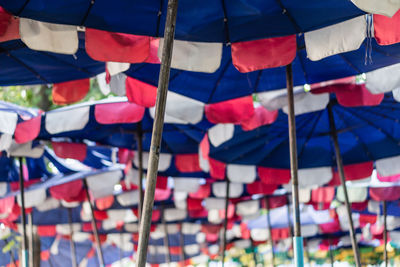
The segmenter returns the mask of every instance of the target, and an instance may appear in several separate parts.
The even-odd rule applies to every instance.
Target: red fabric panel
[[[11,212],[10,212],[8,217],[7,218],[8,221],[12,222],[16,220],[20,217],[21,213],[21,207],[20,209],[19,205],[14,204],[12,207]],[[28,213],[27,211],[26,213]]]
[[[315,210],[328,210],[330,207],[330,203],[325,203],[327,202],[323,203],[322,202],[318,203],[313,202],[309,204],[313,204],[312,205]]]
[[[48,250],[44,250],[46,251],[41,251],[40,253],[40,257],[41,261],[48,261],[50,257],[50,251]]]
[[[277,110],[273,111],[268,110],[262,106],[255,108],[253,116],[248,119],[241,122],[241,126],[243,130],[248,131],[254,130],[255,129],[261,126],[271,124],[276,121],[278,115],[278,111]]]
[[[87,259],[89,259],[93,257],[94,257],[96,252],[94,248],[92,247],[89,251],[86,256]]]
[[[248,96],[244,97],[238,98],[212,104],[207,104],[205,107],[205,114],[208,120],[213,123],[217,124],[218,123],[239,123],[242,121],[249,120],[254,114],[254,109],[252,96]]]
[[[387,17],[383,15],[374,14],[373,18],[374,28],[374,36],[379,45],[389,45],[394,44],[400,42],[400,11],[397,11],[393,17]]]
[[[9,13],[1,7],[0,8],[0,42],[3,42],[16,39],[20,39],[19,30],[19,19],[14,17]]]
[[[52,100],[54,104],[60,105],[64,105],[74,103],[79,101],[83,99],[87,94],[90,88],[90,79],[80,79],[82,80],[77,80],[59,83],[53,85],[52,94]]]
[[[202,202],[204,200],[200,199],[195,199],[188,197],[187,200],[187,208],[190,212],[190,210],[195,210],[199,211],[203,209]]]
[[[210,158],[209,157],[210,173],[211,177],[215,178],[216,179],[223,180],[225,177],[226,164],[217,160]]]
[[[206,235],[206,241],[210,243],[214,243],[218,241],[219,235],[217,234],[213,234],[209,233],[207,234]]]
[[[377,174],[377,177],[379,181],[386,182],[396,182],[400,181],[400,174],[384,177],[382,176],[378,173]]]
[[[125,82],[126,94],[129,101],[137,104],[144,107],[151,107],[155,106],[156,100],[157,91],[157,87],[153,85],[146,83],[130,77],[128,75]]]
[[[160,64],[161,63],[158,57],[158,53],[159,43],[160,39],[158,38],[151,37],[150,46],[150,50],[149,55],[145,62],[148,63],[156,64]]]
[[[284,195],[280,196],[272,196],[268,197],[268,201],[269,207],[270,209],[274,209],[280,207],[281,207],[287,204],[287,197]],[[261,207],[265,209],[266,209],[265,201],[261,201]]]
[[[97,209],[102,210],[106,210],[112,206],[114,202],[114,196],[109,196],[101,198],[95,200],[95,204]]]
[[[231,204],[228,205],[228,210],[227,214],[228,218],[229,219],[233,218],[235,211],[235,205]],[[221,219],[225,219],[225,210],[219,210],[219,216]]]
[[[211,185],[209,183],[205,183],[207,184],[200,185],[199,190],[197,192],[193,193],[189,193],[189,195],[191,198],[198,199],[203,199],[208,198],[211,192]]]
[[[49,191],[52,197],[56,199],[63,200],[70,202],[77,201],[77,197],[81,194],[83,188],[83,184],[82,180],[76,180],[71,182],[55,186],[49,188]]]
[[[242,42],[232,43],[231,50],[232,48],[232,57],[233,65],[241,72],[248,72],[270,68],[273,68],[287,65],[293,61],[296,55],[297,50],[296,35],[291,35],[289,36],[279,37]]]
[[[15,201],[14,196],[9,196],[11,197],[1,198],[0,199],[0,214],[11,213],[15,204]]]
[[[34,140],[38,135],[40,131],[41,121],[41,117],[40,115],[38,116],[33,118],[29,120],[27,120],[17,124],[14,135],[15,141],[20,144],[28,142]]]
[[[375,236],[377,236],[381,235],[383,233],[384,227],[385,226],[381,225],[374,224],[372,225],[371,226],[371,232],[375,238]],[[377,239],[381,239],[380,237],[376,237]]]
[[[88,223],[82,223],[82,231],[87,232],[91,232],[93,231],[91,223],[87,222]],[[101,229],[101,225],[102,226],[101,222],[96,222],[97,228],[100,229]]]
[[[165,190],[167,189],[168,181],[168,177],[158,176],[157,179],[156,184],[156,188]]]
[[[351,203],[351,208],[356,211],[360,211],[359,212],[366,210],[364,209],[367,209],[368,205],[368,200],[367,200],[363,202],[355,202]]]
[[[124,164],[126,164],[132,160],[134,156],[134,152],[128,149],[124,148],[119,148],[118,151],[118,162]]]
[[[274,228],[276,229],[272,229],[272,238],[274,241],[278,241],[280,240],[289,238],[290,236],[289,228]]]
[[[201,230],[203,232],[206,234],[218,234],[221,228],[221,226],[220,225],[204,224],[206,225],[202,225]]]
[[[108,217],[108,216],[106,211],[104,211],[94,210],[94,215],[96,220],[100,220],[101,221],[109,218]]]
[[[38,182],[40,182],[40,179],[30,179],[32,180],[24,181],[24,188],[26,188]],[[11,191],[16,191],[20,189],[19,184],[19,182],[13,182],[9,183],[10,185]]]
[[[150,37],[146,36],[139,36],[130,34],[109,32],[94,29],[86,28],[85,35],[85,45],[88,55],[94,59],[100,61],[104,61],[136,63],[144,62],[148,58],[150,51]]]
[[[199,165],[199,155],[197,154],[179,154],[175,156],[175,165],[178,171],[183,172],[200,172],[202,171]]]
[[[363,227],[367,224],[369,223],[370,224],[375,224],[377,220],[377,215],[371,214],[360,214],[359,218],[360,226]]]
[[[179,246],[170,246],[169,249],[170,254],[173,255],[181,255],[182,251],[181,247]]]
[[[369,188],[369,193],[371,198],[377,201],[394,201],[400,199],[400,187],[398,187],[394,186],[394,187],[371,188]]]
[[[152,222],[156,222],[160,219],[161,215],[161,214],[160,210],[153,210],[152,215]]]
[[[353,180],[358,180],[366,178],[371,176],[372,175],[373,167],[373,162],[363,162],[365,163],[360,163],[348,165],[344,165],[344,171],[346,180],[350,181]],[[329,184],[331,186],[340,185],[340,179],[337,170],[333,170],[333,177]]]
[[[101,124],[129,123],[135,123],[141,121],[143,117],[145,110],[144,108],[140,106],[133,103],[125,102],[119,103],[113,103],[99,104],[95,105],[95,117],[97,122]]]
[[[188,213],[189,217],[196,219],[199,218],[206,218],[208,215],[208,211],[204,208],[200,210],[189,210]]]
[[[168,189],[160,189],[156,188],[155,191],[155,201],[164,201],[168,199],[170,197],[171,193],[171,189],[167,188]]]
[[[122,186],[122,191],[126,192],[125,191],[137,190],[138,188],[138,186],[134,184],[130,183],[130,187],[128,188],[127,184],[126,186],[126,182],[127,181],[123,180],[120,182],[121,188]]]
[[[56,234],[56,226],[54,225],[41,225],[37,226],[37,231],[38,235],[42,237],[45,236],[55,236]]]
[[[340,224],[338,220],[336,218],[333,222],[322,224],[319,225],[321,231],[325,234],[334,233],[340,231],[341,231]]]
[[[240,225],[241,233],[241,238],[244,239],[250,239],[251,235],[250,231],[247,226],[245,222],[244,224],[243,221]]]
[[[257,170],[259,176],[262,182],[266,184],[277,184],[281,185],[282,184],[286,184],[290,182],[291,175],[289,169],[278,169],[263,167],[258,167]]]
[[[255,181],[255,182],[246,185],[247,191],[248,193],[252,195],[259,194],[267,195],[271,194],[276,190],[278,186],[276,185],[271,185],[265,184],[259,181]]]
[[[333,187],[322,187],[312,190],[311,197],[312,202],[320,203],[319,202],[325,203],[329,203],[334,199],[335,195],[335,188]]]
[[[77,143],[61,142],[52,142],[52,146],[55,153],[58,157],[63,158],[68,158],[75,159],[80,161],[84,161],[86,157],[87,153],[87,148],[86,144]]]

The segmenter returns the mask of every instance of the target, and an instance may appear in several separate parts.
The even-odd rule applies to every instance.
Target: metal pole
[[[166,259],[168,266],[170,265],[171,261],[170,249],[169,245],[168,232],[167,224],[166,224],[164,216],[164,207],[162,207],[162,215],[161,217],[162,225],[164,229],[164,246],[166,250]]]
[[[152,136],[150,148],[149,162],[148,167],[146,183],[146,189],[144,197],[143,210],[143,215],[140,222],[140,231],[138,249],[138,256],[137,267],[145,267],[147,254],[147,250],[149,238],[149,234],[151,225],[152,210],[154,202],[154,198],[157,176],[161,141],[162,135],[167,96],[173,47],[178,4],[178,0],[168,0],[167,14],[164,35],[164,42],[158,86],[157,93],[156,105]]]
[[[228,213],[229,204],[230,186],[230,181],[231,180],[227,179],[226,183],[226,187],[225,206],[225,216],[224,220],[223,239],[223,247],[221,252],[222,260],[222,267],[224,267],[225,255],[225,253],[227,245],[227,241],[226,237],[227,233]]]
[[[331,130],[331,136],[333,140],[336,158],[336,161],[342,188],[344,193],[345,203],[347,214],[350,226],[350,234],[352,246],[354,254],[355,262],[357,267],[361,267],[360,257],[356,237],[352,215],[351,208],[348,196],[343,165],[341,156],[336,127],[332,110],[332,103],[329,103],[328,108],[329,121]]]
[[[29,254],[29,266],[34,266],[34,255],[33,251],[34,247],[33,242],[34,242],[33,229],[33,224],[32,213],[28,213],[30,214],[27,214],[28,219],[29,233],[29,239],[28,237],[29,243],[29,250],[28,248]]]
[[[138,158],[138,164],[139,162],[138,171],[138,176],[139,198],[138,212],[139,216],[138,219],[140,224],[141,213],[142,215],[143,204],[143,200],[144,196],[143,191],[143,148],[142,137],[143,139],[142,126],[140,121],[137,125],[138,130],[137,131],[136,135]]]
[[[182,265],[183,267],[185,266],[186,254],[185,256],[184,245],[184,235],[182,231],[182,226],[183,224],[181,223],[180,241],[181,251],[181,255]]]
[[[22,267],[27,267],[28,265],[28,243],[26,231],[26,217],[25,204],[24,187],[23,166],[23,161],[21,156],[19,159],[19,183],[20,187],[21,203],[21,213],[22,233],[23,238],[22,243],[22,258],[21,263],[22,261]]]
[[[76,252],[75,245],[73,239],[73,232],[72,215],[72,210],[71,208],[67,208],[68,215],[68,219],[70,232],[70,248],[72,267],[76,267],[78,266],[77,263]]]
[[[269,235],[269,240],[271,245],[272,267],[276,266],[275,265],[274,253],[273,249],[274,245],[273,247],[272,229],[270,214],[270,209],[269,205],[268,196],[264,196],[266,197],[264,199],[267,211],[267,220]]]
[[[289,131],[290,153],[290,163],[291,171],[292,191],[293,204],[294,216],[294,235],[293,239],[294,247],[294,259],[296,267],[304,267],[303,246],[303,239],[301,235],[301,228],[300,217],[299,202],[298,179],[298,170],[297,153],[296,130],[295,117],[294,104],[293,81],[292,65],[290,64],[286,66],[286,79],[288,98],[288,119]]]
[[[289,195],[286,195],[287,201],[287,206],[286,204],[287,210],[288,223],[290,238],[291,236],[291,243],[292,249],[294,249],[293,236],[294,238],[293,231],[293,226],[291,220],[290,203],[290,199]]]
[[[388,261],[387,246],[387,202],[385,201],[383,201],[383,207],[384,225],[384,257],[385,267],[389,266],[388,265]]]
[[[329,246],[329,253],[331,265],[331,267],[334,267],[334,260],[332,248],[332,241],[330,237],[328,238]]]
[[[92,205],[87,183],[86,179],[83,179],[84,186],[86,195],[89,205],[91,213],[91,222],[95,239],[96,245],[97,254],[100,267],[105,267],[103,254],[102,251],[101,245],[98,232],[96,221],[94,213],[93,205]]]

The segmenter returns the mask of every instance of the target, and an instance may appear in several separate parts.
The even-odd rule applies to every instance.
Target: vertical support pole
[[[223,244],[221,253],[222,259],[222,267],[224,267],[225,255],[225,253],[227,245],[227,237],[226,239],[227,233],[228,215],[229,202],[230,188],[230,181],[231,180],[227,179],[226,183],[226,187],[225,206],[225,216],[224,220],[223,239]]]
[[[168,265],[169,266],[171,262],[170,249],[169,244],[168,233],[168,229],[167,225],[165,221],[164,212],[164,207],[162,207],[162,212],[161,217],[162,225],[164,229],[164,246],[166,250],[166,261]]]
[[[33,226],[33,222],[32,213],[30,213],[26,216],[28,217],[29,235],[29,239],[28,237],[29,243],[29,247],[28,251],[29,257],[29,266],[34,266],[34,252],[33,254],[34,246],[34,239]]]
[[[273,243],[272,232],[272,227],[271,223],[270,210],[268,196],[265,196],[264,198],[265,204],[267,211],[267,220],[269,236],[269,241],[271,245],[271,255],[272,267],[275,267],[275,263],[273,247],[274,247]]]
[[[91,222],[94,235],[95,239],[96,245],[97,254],[100,267],[105,267],[103,254],[102,251],[101,245],[98,232],[96,221],[94,213],[93,205],[92,205],[87,183],[86,179],[83,180],[86,196],[90,207],[91,215]]]
[[[78,267],[77,262],[76,252],[75,245],[73,239],[73,231],[74,233],[73,226],[72,214],[72,210],[71,208],[67,208],[68,215],[68,219],[70,235],[70,244],[71,262],[72,263],[71,266],[74,267]]]
[[[143,138],[142,127],[141,122],[138,122],[137,129],[136,137],[138,157],[138,162],[139,164],[138,169],[138,173],[139,179],[138,177],[139,197],[139,201],[138,210],[139,218],[138,216],[139,223],[140,225],[140,221],[143,207],[143,197],[144,199],[143,190],[143,144],[142,142]]]
[[[138,248],[138,256],[137,267],[145,267],[151,222],[152,212],[158,168],[160,148],[162,135],[167,96],[169,81],[171,61],[172,59],[173,44],[178,5],[178,0],[168,0],[167,14],[166,19],[164,35],[164,44],[162,54],[161,65],[158,85],[157,94],[155,114],[150,150],[149,160],[146,183],[146,189],[144,197],[142,216],[140,223],[140,232]]]
[[[329,246],[329,252],[331,267],[334,267],[334,260],[332,248],[332,241],[330,237],[328,238]]]
[[[329,120],[331,131],[331,136],[333,140],[336,158],[336,162],[341,183],[344,195],[347,216],[350,226],[350,234],[351,240],[355,261],[357,267],[361,267],[360,257],[359,252],[352,216],[351,208],[348,195],[345,178],[344,170],[341,156],[336,127],[333,114],[332,107],[332,103],[329,103],[328,108],[328,112]]]
[[[185,256],[184,245],[184,235],[182,229],[183,224],[181,223],[180,240],[181,253],[181,257],[182,265],[180,266],[184,267],[185,266],[186,254]]]
[[[21,263],[22,261],[22,267],[28,267],[28,243],[26,231],[26,215],[25,204],[24,187],[23,166],[23,161],[21,156],[19,159],[19,183],[20,187],[21,205],[21,213],[22,233],[23,238],[22,243],[22,258]]]
[[[303,246],[303,240],[301,234],[300,212],[299,207],[298,175],[297,149],[296,132],[295,116],[294,103],[293,82],[293,78],[292,65],[290,64],[286,66],[286,78],[288,101],[288,119],[289,131],[290,153],[290,163],[291,171],[292,191],[293,204],[294,216],[294,235],[293,239],[294,247],[294,259],[296,267],[304,267]]]
[[[287,201],[287,206],[286,204],[287,210],[287,214],[288,222],[289,232],[291,239],[292,250],[294,249],[293,236],[294,238],[293,231],[293,227],[291,219],[290,204],[290,199],[289,195],[286,195]]]
[[[385,267],[389,266],[388,265],[388,261],[387,246],[387,201],[383,201],[383,208],[384,226],[384,245],[384,257]]]

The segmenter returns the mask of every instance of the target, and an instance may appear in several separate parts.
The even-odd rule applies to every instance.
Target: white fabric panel
[[[303,237],[310,237],[315,236],[318,232],[318,226],[316,225],[301,225],[301,232]]]
[[[182,220],[186,218],[187,216],[187,211],[185,210],[183,210],[171,208],[169,209],[165,209],[164,212],[164,218],[167,222],[174,221]]]
[[[102,229],[107,230],[115,229],[117,226],[118,222],[111,219],[107,219],[102,221],[101,220],[102,225]]]
[[[223,219],[221,218],[219,214],[219,210],[215,209],[213,209],[208,211],[208,216],[207,218],[210,223],[215,224],[219,224],[223,222]]]
[[[126,81],[127,77],[124,73],[121,73],[111,76],[109,85],[111,92],[112,92],[118,96],[122,96],[126,95]]]
[[[372,200],[369,200],[368,203],[368,212],[378,214],[380,214],[380,202]]]
[[[226,196],[226,182],[216,182],[212,184],[212,188],[213,194],[217,197],[221,198],[225,198]],[[241,196],[243,192],[243,184],[239,183],[229,183],[229,198],[237,198]]]
[[[126,185],[128,189],[131,189],[131,185],[133,184],[135,185],[139,185],[139,173],[137,169],[132,168],[128,170],[128,171],[125,175],[125,176],[124,180]]]
[[[219,251],[220,250],[218,245],[216,244],[212,245],[211,244],[208,248],[210,254],[217,254]]]
[[[190,245],[186,245],[184,246],[184,250],[185,254],[190,255],[188,256],[198,254],[200,251],[200,246],[197,244],[194,244]]]
[[[279,240],[279,241],[276,247],[280,252],[285,252],[289,251],[292,245],[292,239],[290,238],[285,238],[287,239],[283,239]],[[311,252],[312,250],[312,246],[311,248],[310,243],[307,239],[307,247],[310,251]]]
[[[70,226],[69,224],[57,224],[56,227],[56,232],[57,234],[66,235],[71,235]],[[73,233],[78,232],[81,230],[81,224],[79,223],[72,223],[72,229]]]
[[[127,243],[131,241],[132,234],[120,233],[110,233],[112,234],[107,234],[107,237],[106,242],[111,245],[114,244],[119,247],[123,247],[124,243]]]
[[[306,96],[301,99],[295,102],[295,115],[299,115],[311,112],[319,111],[325,109],[329,101],[329,93],[319,94],[306,93],[305,95]],[[286,106],[282,109],[284,113],[288,114],[288,106]]]
[[[88,186],[92,194],[95,199],[100,198],[107,196],[112,195],[114,191],[114,185],[118,183],[122,177],[122,173],[119,169],[115,171],[102,173],[91,176],[86,179],[88,184]]]
[[[215,209],[220,210],[225,209],[225,199],[219,198],[206,198],[205,201],[205,207],[207,210],[211,210]]]
[[[0,197],[2,197],[7,193],[8,183],[4,182],[0,182]]]
[[[79,206],[80,204],[80,202],[78,201],[69,202],[62,200],[61,199],[61,204],[63,207],[70,208],[74,208]]]
[[[236,213],[240,215],[241,216],[247,216],[255,214],[257,214],[259,210],[259,200],[253,200],[249,201],[241,202],[237,204],[236,205]]]
[[[59,249],[58,249],[61,237],[60,236],[56,236],[56,237],[52,244],[50,248],[50,253],[54,255],[58,255],[59,251]]]
[[[10,155],[14,157],[22,157],[39,158],[43,155],[44,151],[44,146],[42,145],[38,145],[33,148],[32,147],[32,142],[28,142],[23,144],[18,144],[13,141],[8,151],[9,151]]]
[[[241,226],[239,224],[235,224],[233,225],[231,230],[234,232],[234,236],[237,238],[241,238],[242,234]]]
[[[180,225],[178,224],[167,224],[166,227],[167,225],[167,230],[168,234],[176,234],[180,232]]]
[[[0,111],[0,133],[5,134],[13,135],[15,131],[18,119],[18,115],[16,113],[4,111]]]
[[[135,191],[131,191],[125,192],[117,196],[116,198],[119,204],[123,206],[128,206],[137,205],[139,202],[139,191],[137,190],[133,190]]]
[[[398,74],[400,71],[400,64],[395,64],[393,65],[377,69],[373,71],[366,73],[366,87],[372,94],[376,94],[388,92],[392,91],[395,89],[400,88],[400,77]]]
[[[338,216],[340,224],[341,229],[344,231],[349,231],[350,229],[350,225],[349,221],[347,217],[347,213],[346,208],[345,206],[341,206],[336,209]],[[357,213],[352,213],[352,217],[354,226],[354,228],[358,228],[360,226],[359,219],[359,214]]]
[[[104,72],[99,74],[96,77],[97,82],[99,86],[99,88],[103,95],[108,95],[111,91],[109,84],[106,81],[106,73]]]
[[[1,134],[0,137],[0,151],[8,151],[12,144],[12,134]]]
[[[201,169],[205,172],[209,172],[210,170],[209,161],[207,160],[207,155],[205,155],[206,157],[203,157],[203,154],[199,145],[198,156],[199,154],[199,165]]]
[[[134,233],[138,232],[139,228],[139,225],[135,223],[130,223],[132,224],[124,224],[124,227],[125,231],[129,232]]]
[[[201,231],[201,225],[196,223],[182,223],[182,233],[185,235],[192,235],[196,234]]]
[[[5,240],[3,239],[8,238],[11,233],[11,232],[10,228],[6,227],[4,229],[0,229],[0,240]]]
[[[355,187],[348,187],[347,189],[349,201],[352,202],[364,202],[367,198],[368,193],[367,188]],[[337,191],[336,196],[339,201],[344,202],[345,198],[344,196],[344,192],[342,186],[337,187]]]
[[[82,232],[74,232],[73,236],[72,238],[74,242],[83,242],[89,239],[90,237],[90,233]]]
[[[355,5],[360,9],[366,12],[366,13],[379,14],[384,15],[388,17],[392,17],[397,11],[400,7],[400,1],[396,0],[351,0],[353,3]]]
[[[373,238],[371,230],[371,227],[368,223],[366,226],[362,227],[361,232],[362,232],[362,236],[365,241],[372,241]]]
[[[279,90],[274,90],[257,94],[258,98],[260,102],[266,109],[271,111],[276,110],[282,109],[284,107],[288,105],[287,96],[287,89],[281,89]],[[298,86],[294,87],[294,101],[295,103],[299,101],[305,97],[306,93],[303,86]]]
[[[318,239],[313,239],[307,240],[307,248],[311,250],[312,251],[318,250],[319,248],[319,246],[322,241],[322,239],[320,238],[316,238]]]
[[[174,191],[174,203],[176,208],[184,210],[187,208],[187,201],[186,201],[188,194],[186,192],[182,192]]]
[[[244,249],[248,248],[252,245],[250,240],[249,239],[245,240],[247,239],[244,239],[236,241],[235,240],[234,245],[235,247],[240,249]]]
[[[83,258],[79,264],[79,266],[77,267],[87,267],[88,265],[88,258],[84,257],[86,258]]]
[[[172,118],[176,118],[179,121],[183,121],[187,123],[195,124],[200,122],[203,118],[204,108],[205,104],[197,100],[175,93],[171,91],[168,91],[166,109],[166,115]]]
[[[43,203],[46,199],[46,189],[34,189],[36,190],[25,191],[24,194],[25,204],[25,208],[28,208],[35,207]],[[17,197],[17,201],[19,206],[21,206],[21,194],[18,194]]]
[[[155,240],[163,238],[165,235],[165,233],[163,225],[159,224],[154,231],[150,233],[150,237]]]
[[[400,217],[392,216],[387,216],[387,229],[390,231],[400,227]]]
[[[112,76],[113,76],[128,70],[130,67],[130,63],[112,62],[106,62],[106,66],[107,70],[111,77]]]
[[[191,258],[191,262],[196,266],[198,265],[201,266],[207,266],[207,262],[209,261],[209,257],[206,255],[202,254]]]
[[[36,207],[37,210],[42,212],[51,210],[56,209],[60,207],[60,201],[54,198],[50,197],[49,197],[39,205],[37,206]]]
[[[206,234],[202,232],[200,232],[196,234],[196,242],[200,244],[205,242],[206,240]]]
[[[387,158],[383,159],[380,159],[375,162],[376,164],[376,169],[379,174],[383,177],[391,176],[393,175],[400,174],[400,156],[396,156],[394,157]]]
[[[200,179],[198,178],[192,178],[187,177],[183,178],[174,178],[174,190],[175,190],[179,192],[183,192],[192,193],[197,192],[200,186]]]
[[[20,33],[21,39],[29,48],[34,50],[45,51],[62,54],[68,54],[72,55],[77,52],[79,43],[77,27],[67,25],[55,24],[28,19],[24,18],[20,18]]]
[[[360,16],[355,18],[320,29],[304,33],[305,44],[308,58],[313,61],[319,60],[329,56],[351,51],[356,50],[360,47],[366,37],[366,30],[367,26],[365,16]]]
[[[227,176],[230,181],[236,183],[242,183],[247,184],[252,183],[255,181],[256,177],[256,166],[250,165],[249,165],[228,164],[227,167]]]
[[[31,231],[31,228],[30,227],[26,227],[26,234],[27,236],[31,236],[31,232],[35,233],[36,231],[37,233],[37,226],[35,225],[33,225],[33,229],[32,230],[34,231]],[[19,223],[17,225],[18,232],[22,234],[22,225],[23,224]]]
[[[311,168],[299,169],[298,171],[299,187],[308,188],[313,188],[324,185],[325,184],[329,182],[332,178],[332,172],[331,167],[318,167],[316,168]]]
[[[300,203],[308,203],[311,199],[311,190],[309,189],[308,189],[303,188],[299,189],[299,199]]]
[[[160,153],[158,169],[160,171],[166,171],[170,166],[171,164],[172,154]],[[147,169],[148,164],[149,160],[149,152],[143,152],[143,168],[146,169]],[[134,164],[137,168],[139,166],[139,162],[138,153],[135,153],[134,158]]]
[[[393,97],[397,102],[400,102],[400,88],[396,88],[398,89],[395,89],[392,91]]]
[[[137,222],[138,220],[138,219],[135,215],[131,209],[110,209],[106,211],[109,219],[116,222],[127,222],[125,223],[133,222]]]
[[[216,71],[219,67],[221,63],[223,43],[190,42],[188,41],[174,40],[174,44],[172,56],[171,67],[177,69],[199,72],[212,73]],[[158,57],[161,61],[163,45],[164,38],[160,38],[158,52]]]
[[[255,241],[266,241],[269,237],[269,233],[267,229],[261,228],[263,229],[257,228],[253,229],[251,229],[250,232],[251,238]]]
[[[234,133],[234,124],[233,124],[227,123],[229,124],[218,124],[210,128],[208,132],[209,139],[211,143],[214,147],[217,147],[232,138]]]
[[[70,109],[60,109],[56,111],[48,112],[45,119],[45,127],[47,131],[51,134],[55,134],[65,132],[80,130],[84,128],[88,122],[89,118],[89,113],[90,107],[88,106],[79,107]]]
[[[84,201],[86,202],[83,202],[81,211],[80,216],[82,221],[90,221],[92,218],[92,216],[89,202],[88,201]]]

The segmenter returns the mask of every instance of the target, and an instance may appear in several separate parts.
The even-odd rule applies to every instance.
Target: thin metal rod
[[[290,197],[289,195],[286,195],[287,201],[287,206],[286,204],[287,210],[287,214],[288,222],[289,232],[291,239],[291,244],[292,250],[294,249],[294,245],[293,238],[294,237],[293,232],[293,227],[292,223],[291,218]]]
[[[159,79],[157,93],[154,123],[150,148],[149,160],[146,183],[146,188],[142,212],[142,216],[140,224],[140,231],[138,249],[137,267],[145,267],[146,263],[149,235],[151,224],[152,211],[154,202],[154,197],[157,177],[159,158],[160,149],[166,104],[169,81],[171,62],[172,58],[173,44],[178,5],[178,0],[168,0],[167,14],[166,19],[164,35],[164,39]]]
[[[138,177],[139,197],[138,213],[139,215],[139,222],[140,224],[141,213],[142,215],[143,203],[144,196],[143,191],[143,142],[142,144],[143,138],[142,127],[141,122],[139,122],[137,127],[136,140],[137,144],[138,160],[138,165],[139,163],[138,170]]]
[[[74,230],[73,229],[72,210],[71,208],[67,208],[68,215],[68,219],[70,234],[70,248],[72,267],[77,267],[77,261],[75,245],[73,239],[73,234]]]
[[[332,248],[332,241],[330,237],[328,238],[329,246],[329,252],[331,267],[334,267],[334,260]]]
[[[102,251],[100,240],[97,227],[96,221],[94,213],[93,205],[92,205],[90,196],[86,179],[83,180],[87,200],[89,204],[91,215],[91,223],[95,239],[96,245],[97,254],[100,267],[105,267],[103,254]]]
[[[225,255],[225,253],[227,245],[227,233],[228,215],[229,202],[230,188],[230,181],[231,180],[227,179],[226,183],[226,187],[225,206],[225,216],[224,220],[223,237],[223,245],[221,253],[222,259],[222,267],[224,267]]]
[[[181,222],[180,242],[181,252],[181,259],[182,263],[181,266],[185,267],[186,254],[185,256],[184,245],[184,235],[182,229],[182,225],[183,225]]]
[[[21,156],[19,159],[19,183],[20,187],[21,205],[21,213],[22,233],[23,238],[22,245],[22,267],[27,267],[28,265],[28,243],[26,231],[26,217],[25,202],[24,187],[23,166],[23,160]]]
[[[31,213],[27,214],[28,219],[29,233],[29,250],[28,248],[29,254],[29,266],[34,266],[34,255],[33,251],[34,247],[34,242],[33,225],[33,221],[32,214],[33,210],[32,209]]]
[[[274,247],[273,243],[272,232],[272,227],[271,223],[270,210],[268,196],[265,196],[264,201],[265,201],[265,205],[267,210],[267,220],[269,236],[269,241],[271,245],[271,256],[272,266],[274,267],[275,265],[275,261],[273,247]]]
[[[170,248],[169,245],[168,233],[168,229],[167,225],[165,221],[164,212],[164,207],[162,207],[162,214],[161,218],[162,224],[164,231],[164,237],[163,242],[164,240],[164,246],[166,250],[166,261],[169,266],[171,262]]]
[[[294,236],[293,240],[294,244],[294,250],[295,266],[300,267],[304,266],[303,243],[301,235],[301,230],[299,202],[298,177],[297,147],[296,134],[295,114],[294,105],[293,78],[292,65],[290,64],[286,66],[286,82],[287,86],[288,106],[288,120],[289,132],[290,154],[291,179],[292,183],[292,191],[294,218]]]
[[[388,261],[387,244],[387,202],[385,201],[383,201],[383,208],[384,226],[384,245],[384,257],[385,267],[389,266],[388,265]]]
[[[355,261],[357,267],[361,267],[360,257],[359,250],[356,238],[356,234],[354,228],[354,224],[353,222],[351,208],[348,195],[346,184],[344,171],[343,164],[338,141],[338,137],[334,118],[332,108],[332,103],[329,103],[328,108],[328,113],[331,132],[331,136],[334,144],[335,153],[336,157],[336,162],[339,175],[344,195],[346,211],[347,216],[350,226],[350,235]]]

